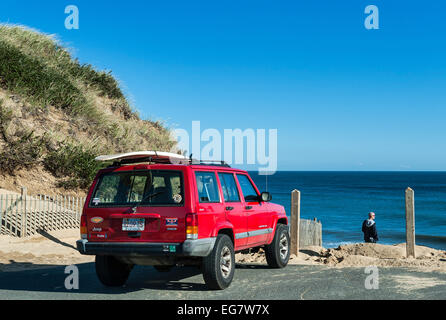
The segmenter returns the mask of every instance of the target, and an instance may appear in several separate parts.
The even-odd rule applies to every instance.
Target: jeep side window
[[[218,173],[224,197],[225,202],[239,202],[240,198],[236,183],[233,174],[223,173]]]
[[[259,200],[259,196],[256,191],[254,187],[247,176],[245,175],[237,174],[237,176],[243,195],[246,202],[253,201],[257,201]]]
[[[220,198],[215,173],[211,172],[195,172],[197,188],[199,198],[199,202],[202,203],[220,202]]]

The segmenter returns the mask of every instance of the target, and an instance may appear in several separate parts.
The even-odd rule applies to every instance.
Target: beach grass
[[[110,71],[100,71],[90,64],[81,64],[72,54],[56,37],[21,26],[13,25],[0,25],[0,114],[0,153],[2,168],[0,173],[13,174],[22,168],[31,169],[37,165],[41,165],[59,179],[59,186],[66,188],[87,187],[99,166],[93,161],[97,155],[110,152],[123,152],[148,149],[169,151],[175,143],[170,139],[170,130],[158,122],[141,119],[131,106],[121,89],[119,83]]]

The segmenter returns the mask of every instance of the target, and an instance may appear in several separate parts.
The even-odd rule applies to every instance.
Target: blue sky
[[[445,126],[446,112],[446,25],[444,18],[446,3],[439,1],[332,1],[129,1],[116,3],[108,1],[59,1],[2,1],[0,5],[0,21],[28,26],[47,33],[55,34],[68,46],[74,48],[74,56],[101,69],[110,69],[121,82],[126,94],[144,117],[156,120],[163,119],[169,127],[190,129],[192,120],[200,120],[202,129],[247,128],[278,129],[278,170],[446,170]],[[80,30],[65,30],[65,5],[77,5],[80,13]],[[364,8],[371,3],[379,8],[379,30],[366,30]]]

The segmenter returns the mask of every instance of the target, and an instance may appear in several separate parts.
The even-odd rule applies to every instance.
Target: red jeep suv
[[[77,247],[81,254],[96,256],[95,265],[98,278],[105,286],[121,286],[127,281],[133,265],[151,265],[162,273],[177,265],[195,265],[201,267],[206,285],[213,289],[224,289],[230,285],[235,271],[235,253],[250,248],[264,248],[268,265],[274,268],[281,268],[287,265],[290,254],[290,243],[288,222],[284,207],[269,202],[272,196],[266,192],[260,193],[247,172],[229,167],[224,162],[212,163],[190,160],[177,163],[155,152],[141,152],[105,158],[96,158],[100,160],[119,159],[109,167],[99,171],[89,191],[81,219],[81,240],[77,240]]]

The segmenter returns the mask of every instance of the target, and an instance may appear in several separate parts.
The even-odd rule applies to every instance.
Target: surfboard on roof
[[[158,160],[165,160],[169,159],[174,160],[187,160],[188,158],[184,156],[173,153],[168,152],[150,151],[136,151],[138,152],[123,153],[119,154],[107,155],[102,155],[95,158],[96,161],[112,161],[133,160],[142,159],[150,157],[155,161]]]

